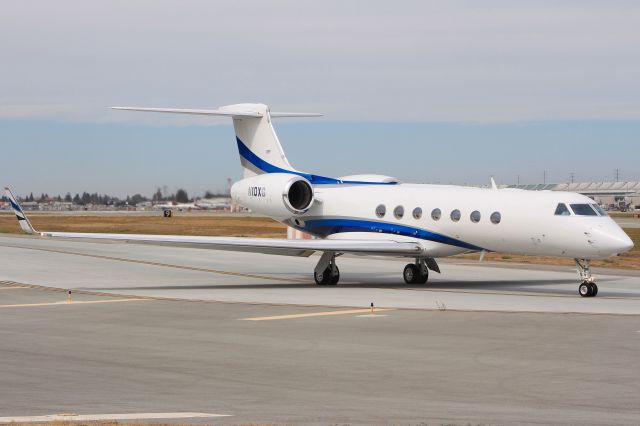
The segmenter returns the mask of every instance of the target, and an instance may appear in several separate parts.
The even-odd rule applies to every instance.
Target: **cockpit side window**
[[[588,204],[570,204],[571,208],[573,211],[575,215],[582,216],[596,216],[599,214]]]
[[[556,209],[555,214],[555,215],[564,216],[569,216],[570,214],[570,212],[565,203],[559,203]]]
[[[602,208],[602,207],[597,204],[591,204],[592,207],[598,212],[600,216],[608,216],[607,212],[603,209]]]

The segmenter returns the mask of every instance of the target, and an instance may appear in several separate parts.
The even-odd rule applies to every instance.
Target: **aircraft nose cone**
[[[598,237],[596,239],[596,243],[599,248],[605,252],[615,255],[621,254],[627,252],[633,248],[634,244],[630,237],[621,229],[617,228],[618,229],[597,230]]]
[[[621,242],[621,246],[622,248],[621,253],[624,253],[629,251],[634,248],[634,244],[630,237],[625,233],[624,236],[625,237]]]
[[[634,247],[634,244],[630,237],[621,229],[619,229],[613,234],[609,236],[613,241],[613,243],[618,250],[618,253],[621,254],[626,252],[630,250]]]

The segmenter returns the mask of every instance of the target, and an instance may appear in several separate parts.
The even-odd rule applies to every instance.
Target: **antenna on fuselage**
[[[498,188],[494,179],[492,175],[490,180],[491,182],[491,189],[496,190],[498,190]]]

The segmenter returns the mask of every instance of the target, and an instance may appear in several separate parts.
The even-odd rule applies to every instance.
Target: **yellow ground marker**
[[[147,301],[152,299],[133,298],[128,299],[121,299],[99,300],[75,301],[71,305],[86,304],[111,303],[126,302]],[[35,303],[29,304],[20,304],[0,305],[0,308],[9,308],[32,307],[52,306],[65,305],[70,305],[68,301],[60,301],[56,302]]]
[[[347,315],[356,314],[370,313],[370,309],[355,309],[353,310],[342,310],[322,312],[318,312],[299,314],[284,315],[272,316],[261,317],[243,318],[242,321],[269,321],[278,320],[293,319],[314,317],[327,316]],[[393,309],[377,309],[377,312],[389,311]]]

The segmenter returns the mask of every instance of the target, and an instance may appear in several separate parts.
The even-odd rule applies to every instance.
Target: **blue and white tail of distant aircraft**
[[[633,247],[632,241],[616,223],[591,199],[577,193],[500,189],[492,182],[490,189],[442,185],[422,185],[402,183],[392,177],[377,175],[359,175],[332,177],[296,170],[288,160],[272,125],[272,117],[312,117],[320,114],[271,112],[265,104],[236,104],[212,110],[118,107],[113,109],[166,113],[232,117],[244,179],[232,185],[233,202],[317,237],[311,240],[87,233],[39,232],[33,228],[10,190],[5,189],[23,231],[44,237],[91,240],[100,239],[293,256],[321,255],[313,273],[317,285],[336,285],[341,277],[335,258],[343,253],[411,258],[411,262],[404,267],[403,278],[407,284],[425,284],[431,271],[441,272],[436,259],[463,253],[496,251],[515,254],[551,256],[575,259],[580,280],[579,294],[584,297],[594,297],[599,290],[590,271],[590,260],[622,254]]]

